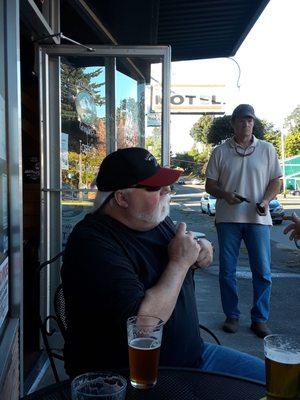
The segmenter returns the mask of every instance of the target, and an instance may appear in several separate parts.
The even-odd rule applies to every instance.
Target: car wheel
[[[282,224],[282,220],[275,220],[277,221],[273,221],[275,225],[277,225]]]
[[[211,209],[210,211],[210,207],[209,204],[207,208],[208,212],[208,215],[212,216]]]

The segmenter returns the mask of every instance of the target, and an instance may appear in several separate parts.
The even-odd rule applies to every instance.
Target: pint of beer
[[[300,341],[295,338],[283,335],[269,335],[264,338],[264,347],[266,370],[266,375],[267,397],[269,400],[290,399],[297,399],[300,392]]]
[[[132,385],[136,388],[144,389],[152,387],[156,384],[160,350],[163,326],[163,321],[158,318],[149,316],[136,316],[128,319],[127,324],[128,347],[129,351],[130,380]]]

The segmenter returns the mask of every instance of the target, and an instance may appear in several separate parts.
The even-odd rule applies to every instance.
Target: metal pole
[[[281,142],[282,164],[282,168],[283,176],[282,174],[283,184],[283,190],[284,198],[286,198],[286,184],[285,167],[285,146],[284,133],[285,132],[281,131]]]
[[[82,187],[82,157],[81,150],[82,140],[79,140],[79,180],[78,189],[81,189]],[[79,197],[81,201],[82,199],[82,192],[80,192]]]

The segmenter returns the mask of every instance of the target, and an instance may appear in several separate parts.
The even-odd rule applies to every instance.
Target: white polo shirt
[[[227,140],[222,144],[216,147],[213,151],[207,166],[206,173],[206,178],[217,181],[221,189],[230,192],[234,192],[248,199],[250,203],[244,202],[234,205],[230,205],[223,199],[217,199],[216,206],[216,222],[253,223],[268,225],[273,225],[269,211],[266,216],[260,216],[256,211],[256,204],[261,202],[270,181],[275,178],[282,176],[282,172],[275,149],[271,143],[257,139],[253,134],[253,142],[246,150],[246,154],[252,154],[244,157],[237,153],[243,154],[245,149],[237,144],[233,137]]]

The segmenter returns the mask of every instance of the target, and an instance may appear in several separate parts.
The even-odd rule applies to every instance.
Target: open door
[[[169,106],[170,84],[170,48],[166,46],[143,46],[137,47],[115,46],[86,46],[52,45],[39,47],[41,159],[41,261],[48,260],[62,250],[73,227],[92,208],[96,190],[94,182],[99,166],[105,155],[119,148],[135,146],[146,147],[158,157],[163,165],[169,164]],[[59,282],[59,266],[52,265],[41,277],[41,314],[43,318],[52,311],[54,291]]]

